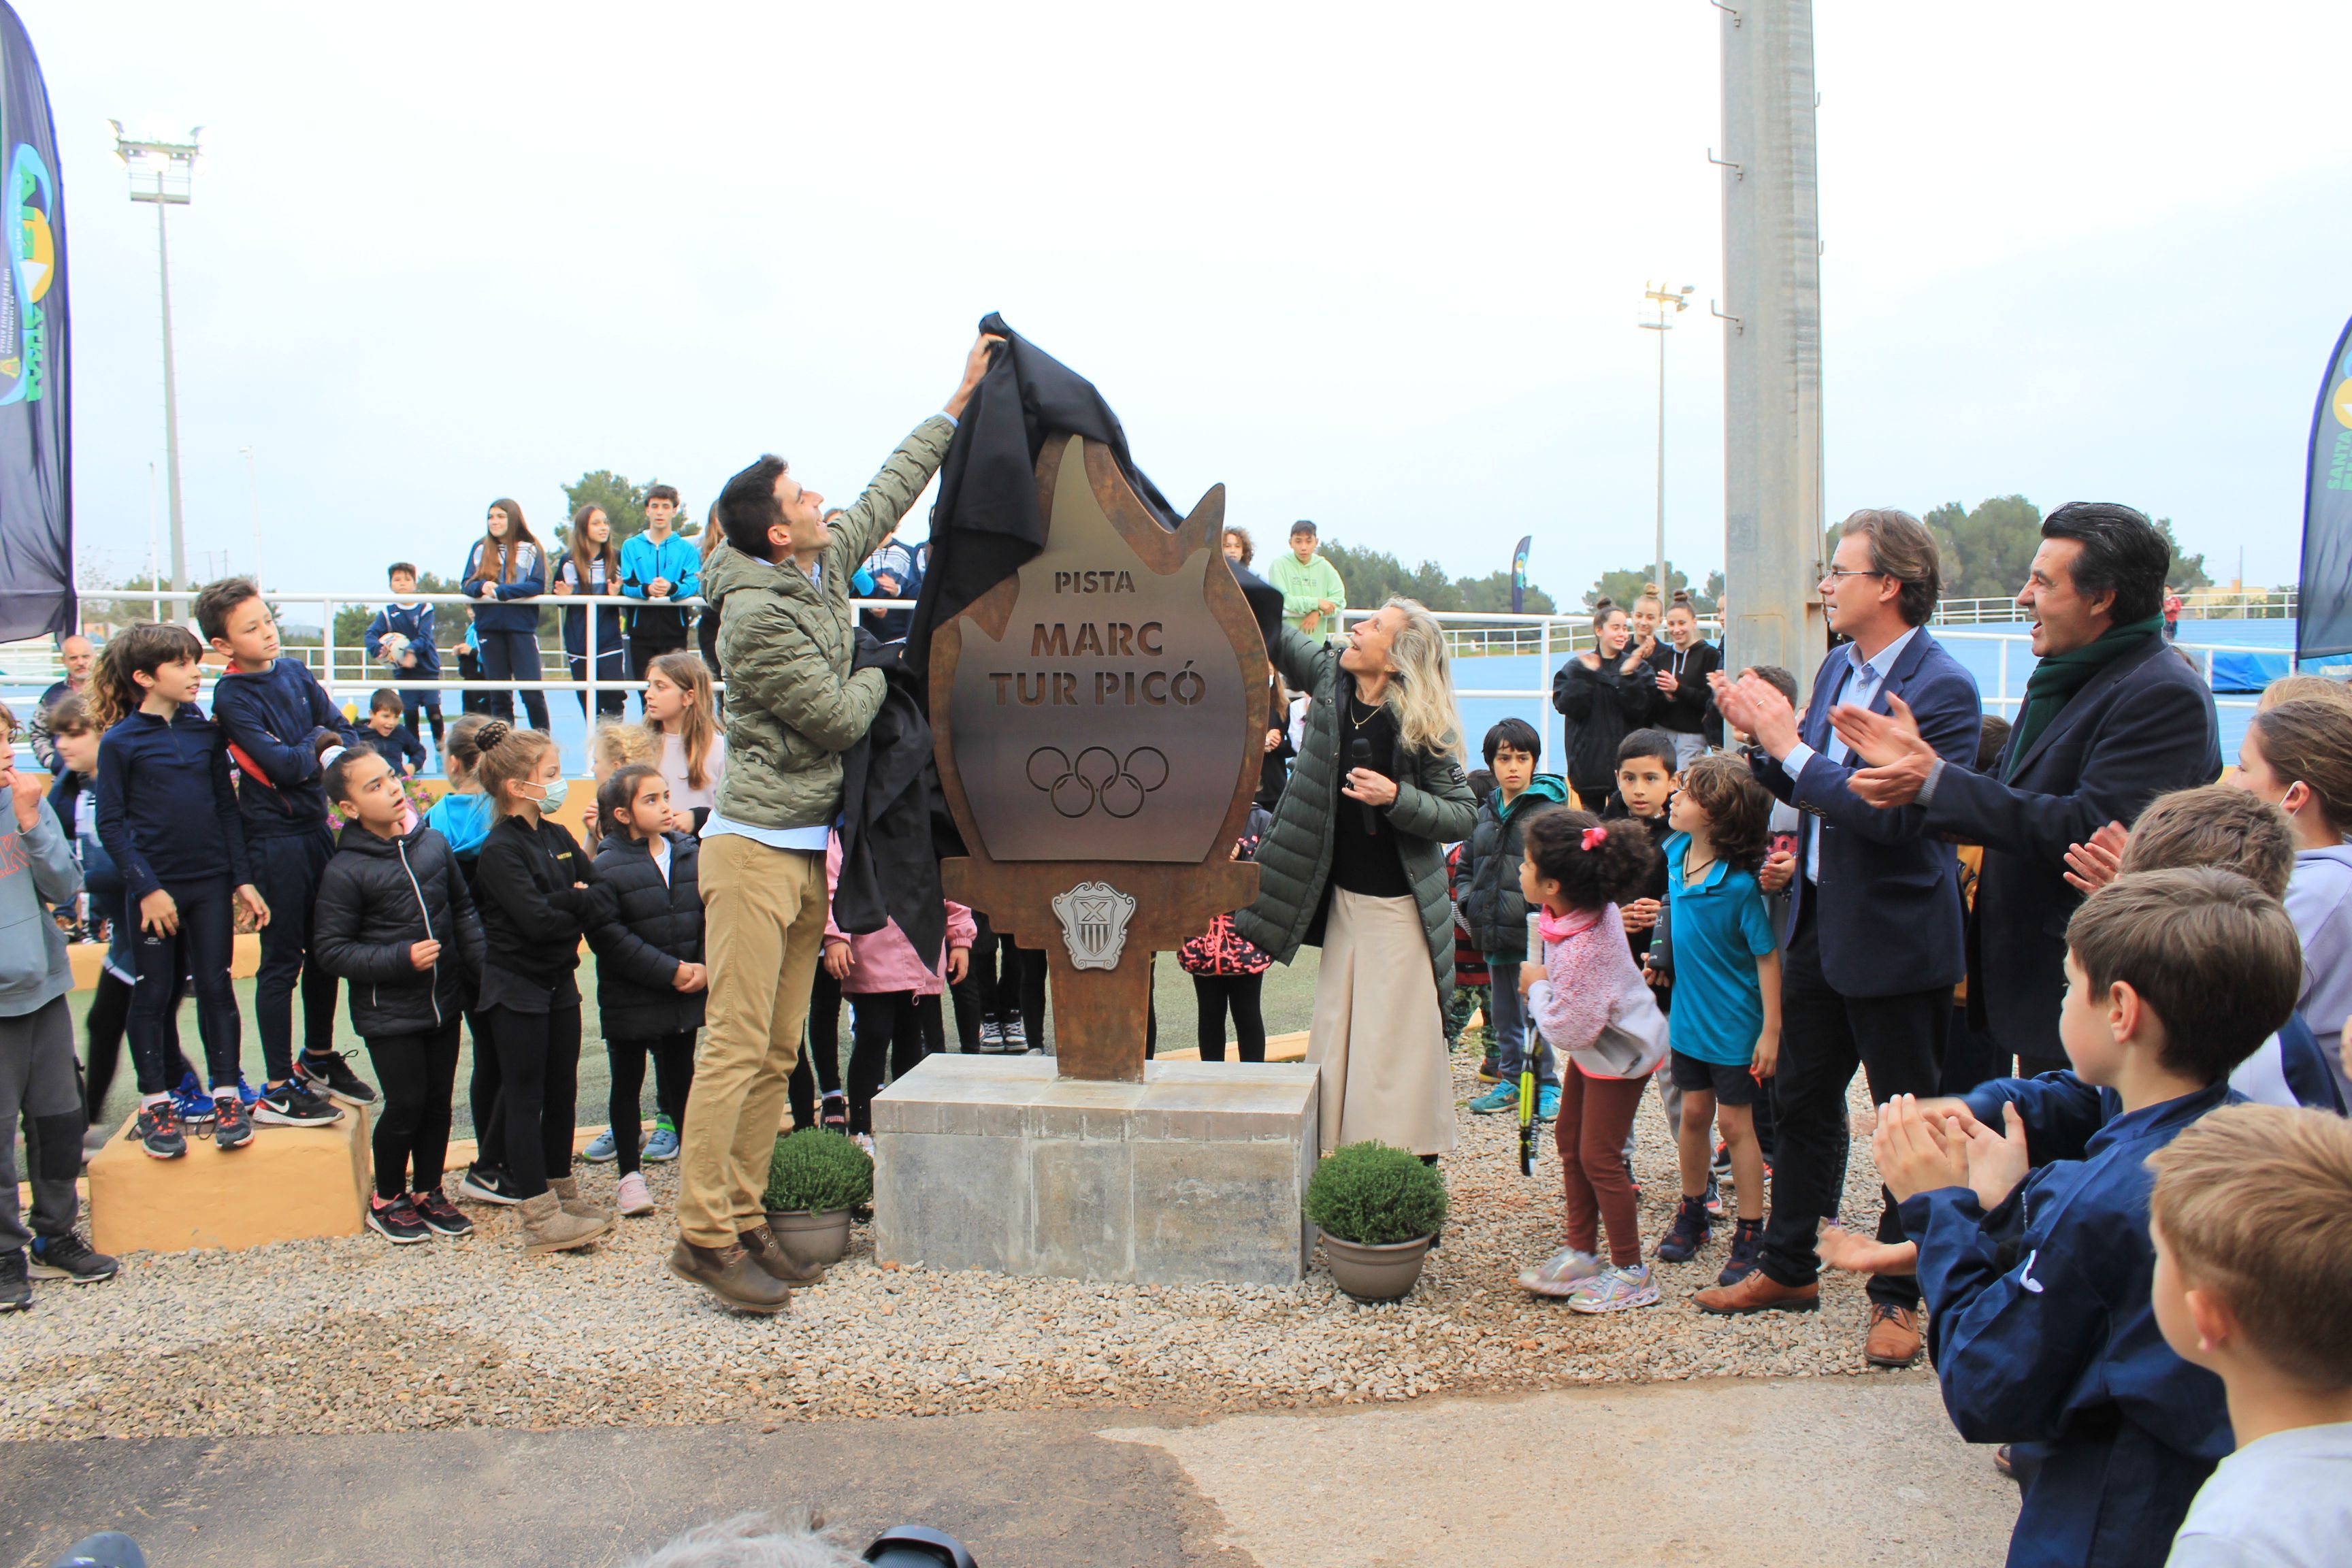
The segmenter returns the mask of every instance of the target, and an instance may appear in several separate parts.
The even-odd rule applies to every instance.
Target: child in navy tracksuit
[[[371,694],[368,723],[358,732],[358,742],[383,758],[397,778],[413,776],[426,760],[425,749],[413,731],[402,725],[402,696],[392,688],[381,688]]]
[[[232,1150],[251,1141],[252,1128],[237,1089],[240,1023],[229,972],[236,910],[261,920],[270,912],[253,881],[223,731],[194,704],[201,681],[201,647],[194,635],[176,626],[142,623],[109,640],[93,677],[96,717],[108,725],[100,747],[96,823],[100,842],[123,875],[129,916],[139,923],[130,1033],[142,1106],[137,1132],[148,1154],[165,1159],[184,1155],[185,1146],[166,1073],[164,1017],[176,1006],[182,976],[193,976],[220,1148]]]
[[[229,578],[210,584],[196,596],[195,614],[200,631],[231,664],[215,685],[214,712],[242,776],[237,799],[254,879],[272,915],[262,930],[254,999],[268,1083],[253,1109],[257,1121],[285,1125],[320,1125],[340,1118],[330,1100],[366,1106],[377,1098],[333,1049],[335,978],[310,961],[312,911],[320,877],[334,850],[320,759],[331,746],[355,744],[357,736],[320,682],[299,658],[281,658],[275,617],[250,578]],[[298,1072],[293,1052],[292,1004],[298,978],[303,994],[304,1049]]]
[[[388,568],[388,578],[394,598],[373,617],[366,634],[367,649],[403,677],[417,680],[436,681],[441,675],[435,605],[428,602],[404,602],[416,590],[417,574],[414,564],[402,561]],[[416,686],[399,689],[403,720],[411,735],[417,736],[419,713],[427,718],[437,750],[445,744],[441,691],[437,686]]]
[[[2122,876],[2084,902],[2071,921],[2061,1033],[2073,1070],[1985,1083],[1963,1100],[1894,1100],[1882,1111],[1872,1151],[1917,1248],[1916,1274],[1929,1309],[1928,1342],[1948,1410],[1967,1440],[2008,1443],[2024,1494],[2007,1563],[2021,1566],[2158,1563],[2199,1487],[2233,1444],[2221,1382],[2167,1347],[2153,1310],[2147,1157],[2232,1095],[2227,1074],[2292,1014],[2303,970],[2294,930],[2279,901],[2235,873],[2200,868]]]

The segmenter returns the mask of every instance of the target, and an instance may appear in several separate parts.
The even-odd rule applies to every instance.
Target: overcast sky
[[[403,7],[15,0],[46,68],[61,143],[73,291],[78,542],[84,562],[143,571],[162,426],[153,208],[130,205],[106,119],[155,132],[205,126],[194,205],[170,214],[188,546],[253,563],[244,447],[255,449],[269,584],[365,588],[398,556],[453,575],[491,497],[512,494],[541,531],[561,519],[561,483],[596,467],[679,484],[694,517],[730,471],[772,449],[814,487],[845,499],[951,386],[976,320],[990,309],[1097,384],[1125,420],[1138,460],[1180,504],[1223,480],[1231,519],[1271,534],[1306,515],[1334,537],[1484,574],[1533,532],[1532,575],[1563,597],[1647,555],[1654,501],[1656,338],[1633,326],[1646,279],[1696,286],[1667,351],[1669,553],[1703,572],[1723,559],[1719,207],[1718,12],[1700,0],[1472,7],[1036,5],[413,4]],[[1983,0],[1969,7],[1817,4],[1828,512],[1987,498],[2121,499],[2171,518],[2221,579],[2293,577],[2309,416],[2329,346],[2352,306],[2352,157],[2341,84],[2352,13],[2341,1],[2243,8]]]

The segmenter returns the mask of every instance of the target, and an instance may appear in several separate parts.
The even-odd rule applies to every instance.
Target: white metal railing
[[[388,601],[381,591],[355,595],[268,589],[262,596],[281,613],[287,605],[319,605],[322,616],[319,644],[288,642],[281,625],[281,653],[301,658],[333,697],[362,696],[383,686],[464,693],[573,692],[584,694],[588,714],[595,715],[604,691],[639,689],[642,681],[600,679],[595,656],[585,658],[585,679],[417,679],[382,664],[365,645],[338,644],[334,624],[337,608],[354,605],[380,608]],[[690,609],[708,606],[700,597],[646,601],[609,595],[544,595],[523,600],[490,601],[460,594],[419,592],[401,602],[475,606],[493,603],[562,610],[593,608],[611,613],[650,607]],[[165,601],[185,607],[194,602],[189,590],[162,589],[96,589],[81,595],[85,602],[127,601],[144,604],[160,616]],[[912,609],[916,601],[852,599],[856,610]],[[568,658],[560,641],[550,649],[543,631],[537,633],[542,659]],[[455,642],[440,647],[444,664],[454,663]],[[356,671],[347,675],[343,667],[355,661]],[[724,681],[714,679],[714,688],[724,690]]]
[[[1991,642],[1999,645],[1995,694],[1980,698],[1983,705],[2010,714],[2022,702],[2022,696],[2010,696],[2012,664],[2012,645],[2023,646],[2031,653],[2031,637],[2028,634],[1976,632],[1938,628],[1935,634],[1940,641]],[[2208,688],[2213,681],[2213,655],[2237,653],[2286,658],[2290,674],[2298,667],[2293,647],[2190,644],[2175,643],[2171,646],[2183,654],[2199,660]],[[2215,697],[2216,708],[2254,709],[2259,703],[2259,697]]]
[[[2194,589],[2183,595],[2182,619],[2294,619],[2299,612],[2297,589]],[[1930,624],[1936,626],[2015,623],[2027,618],[2027,613],[2012,596],[1940,600]]]
[[[322,615],[318,644],[287,642],[286,652],[303,658],[334,696],[361,695],[385,685],[459,692],[567,691],[585,694],[587,711],[593,716],[604,690],[638,689],[642,682],[599,679],[595,658],[588,658],[584,679],[420,679],[401,675],[377,661],[365,647],[337,642],[335,610],[351,605],[379,608],[387,601],[381,590],[360,595],[272,590],[264,595],[275,606],[318,605]],[[1525,688],[1456,687],[1457,698],[1534,702],[1548,754],[1556,754],[1549,681],[1555,657],[1584,651],[1593,641],[1590,615],[1432,612],[1444,630],[1450,656],[1460,659],[1534,654],[1542,684]],[[1935,624],[1942,640],[1995,643],[1999,651],[1993,691],[1982,699],[1987,709],[2011,713],[2023,699],[2011,691],[2015,649],[2030,652],[2029,634],[1953,629],[1980,614],[1986,621],[2012,622],[2020,610],[2011,599],[1945,601]],[[558,610],[707,606],[701,598],[644,601],[604,595],[545,595],[521,602]],[[167,600],[185,608],[194,599],[189,590],[159,589],[96,589],[82,595],[86,603],[125,602],[142,604],[157,614]],[[2295,668],[2293,647],[2200,643],[2174,645],[2200,663],[2210,687],[2215,654],[2240,653],[2284,657]],[[406,601],[472,606],[485,602],[475,596],[418,593]],[[852,600],[858,610],[912,608],[913,600]],[[2236,595],[2248,605],[2275,604],[2283,595],[2292,616],[2293,592]],[[2230,597],[2200,590],[2195,605],[2206,618]],[[54,665],[47,671],[5,671],[13,679],[47,681],[63,673]],[[2221,697],[2217,707],[2252,709],[2257,699]],[[1374,615],[1374,609],[1342,609],[1341,625]],[[564,649],[541,642],[542,658],[564,658]],[[1720,625],[1702,622],[1702,632],[1719,641]],[[2271,618],[2258,607],[2251,618]],[[1962,618],[1947,623],[1944,610]]]

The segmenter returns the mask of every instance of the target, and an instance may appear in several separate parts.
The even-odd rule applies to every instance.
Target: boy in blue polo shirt
[[[2157,1259],[2148,1233],[2152,1155],[2232,1095],[2227,1076],[2291,1016],[2303,976],[2300,945],[2281,902],[2240,875],[2211,868],[2124,874],[2085,900],[2070,921],[2060,1033],[2072,1070],[1985,1084],[1965,1100],[1892,1100],[1879,1116],[1872,1152],[1917,1250],[1916,1274],[1929,1308],[1928,1344],[1948,1411],[1966,1440],[2009,1443],[2024,1498],[2007,1558],[2010,1568],[2158,1563],[2200,1486],[2233,1445],[2221,1380],[2168,1349],[2152,1297]]]
[[[1675,1005],[1669,1016],[1672,1081],[1683,1092],[1677,1139],[1683,1197],[1676,1217],[1655,1251],[1662,1262],[1686,1263],[1712,1238],[1706,1205],[1713,1125],[1719,1120],[1730,1159],[1738,1215],[1731,1250],[1717,1284],[1735,1285],[1758,1267],[1763,1215],[1763,1169],[1752,1113],[1763,1080],[1774,1073],[1781,1029],[1778,945],[1756,876],[1768,849],[1772,798],[1739,759],[1720,753],[1696,758],[1684,772],[1667,815],[1672,833],[1664,846],[1675,970]]]

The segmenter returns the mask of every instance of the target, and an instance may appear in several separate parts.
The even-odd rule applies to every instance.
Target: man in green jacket
[[[1313,521],[1298,520],[1289,534],[1290,553],[1269,561],[1266,580],[1284,595],[1284,616],[1291,626],[1305,634],[1327,637],[1341,630],[1339,615],[1344,604],[1345,588],[1338,570],[1318,552],[1318,530]]]
[[[682,1143],[678,1238],[668,1268],[737,1310],[773,1313],[785,1304],[788,1287],[814,1283],[822,1270],[792,1263],[767,1229],[761,1196],[800,1044],[827,918],[826,838],[842,808],[843,756],[867,731],[886,694],[879,670],[852,671],[851,580],[860,563],[887,537],[945,459],[954,428],[1001,339],[981,337],[943,413],[927,419],[906,438],[859,498],[826,525],[824,497],[795,480],[782,459],[768,455],[730,480],[711,510],[726,539],[702,571],[703,594],[720,618],[717,647],[727,680],[727,764],[703,837],[698,882],[706,910],[707,1018]]]

